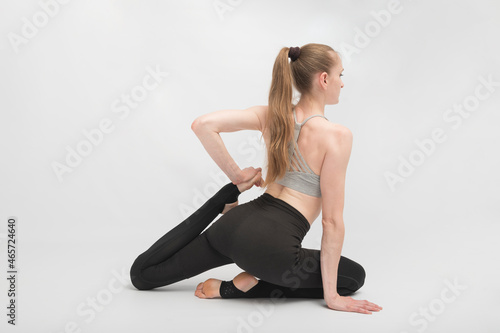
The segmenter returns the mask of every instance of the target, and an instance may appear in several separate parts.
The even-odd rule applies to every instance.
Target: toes
[[[206,296],[203,292],[203,288],[204,282],[202,282],[198,284],[194,294],[196,294],[194,295],[200,298],[206,298]]]
[[[214,279],[210,279],[198,284],[196,289],[195,291],[195,295],[200,298],[220,298],[220,294],[219,292],[221,281],[222,280]]]
[[[195,296],[199,297],[200,298],[206,298],[206,295],[204,294],[202,289],[198,288],[199,286],[203,284],[204,283],[200,283],[195,291]]]
[[[206,281],[199,283],[195,291],[195,295],[200,298],[206,299],[207,298],[212,298],[209,294],[209,284],[207,279]]]

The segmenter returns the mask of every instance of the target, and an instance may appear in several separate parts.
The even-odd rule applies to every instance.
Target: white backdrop
[[[182,1],[44,1],[1,1],[0,20],[0,156],[0,220],[2,332],[95,332],[112,331],[179,332],[273,332],[277,330],[327,332],[496,332],[500,275],[496,255],[499,251],[499,141],[500,69],[499,56],[500,4],[496,1],[255,1],[233,0]],[[197,116],[220,109],[242,109],[267,103],[273,63],[281,47],[300,46],[309,43],[327,43],[341,54],[345,70],[339,104],[326,106],[325,117],[350,128],[355,136],[347,177],[345,207],[346,235],[342,254],[364,265],[367,275],[365,285],[353,296],[385,307],[372,316],[329,310],[322,300],[290,300],[276,304],[269,300],[203,300],[193,296],[197,284],[210,277],[228,280],[241,271],[236,265],[223,266],[153,292],[139,292],[132,287],[127,273],[135,257],[196,209],[229,180],[218,168],[189,127]],[[222,133],[223,141],[240,168],[264,166],[264,148],[258,132]],[[7,220],[12,216],[17,217],[17,245],[16,327],[7,324]],[[320,249],[321,221],[315,221],[302,246]],[[253,199],[264,191],[256,187],[240,195],[240,204]]]

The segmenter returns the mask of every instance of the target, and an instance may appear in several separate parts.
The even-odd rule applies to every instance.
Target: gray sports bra
[[[314,173],[307,164],[301,154],[297,142],[301,128],[310,118],[318,116],[322,117],[328,120],[324,115],[313,115],[304,120],[302,123],[297,123],[295,108],[293,108],[293,114],[295,122],[294,131],[294,138],[293,145],[289,145],[290,169],[286,172],[285,176],[276,182],[277,183],[309,195],[317,197],[321,197],[320,182],[320,176]]]

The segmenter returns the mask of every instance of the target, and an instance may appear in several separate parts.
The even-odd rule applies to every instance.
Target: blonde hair
[[[268,103],[268,111],[265,131],[269,129],[270,135],[270,144],[266,147],[267,153],[267,175],[261,187],[263,188],[283,177],[288,169],[290,161],[288,153],[289,144],[293,144],[294,122],[292,110],[295,106],[292,102],[293,95],[292,84],[296,87],[297,91],[302,95],[310,93],[312,88],[312,81],[315,74],[319,72],[326,72],[330,74],[331,69],[335,63],[335,59],[329,52],[333,51],[337,54],[335,50],[328,45],[311,43],[300,47],[300,55],[294,62],[289,62],[288,52],[290,48],[284,46],[280,51],[273,66],[272,79]]]

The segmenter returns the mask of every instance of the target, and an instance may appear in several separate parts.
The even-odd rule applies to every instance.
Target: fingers
[[[262,174],[262,168],[260,167],[256,168],[252,167],[247,167],[242,170],[238,179],[240,181],[233,181],[234,186],[235,185],[239,185],[245,183],[249,183],[250,187],[254,186],[255,185],[261,187],[262,183],[263,183]]]
[[[252,181],[256,186],[260,186],[260,182],[262,175],[262,167],[261,169],[260,167],[255,169],[256,171],[256,173]]]
[[[373,303],[366,300],[356,300],[349,296],[347,297],[342,297],[336,300],[334,304],[329,305],[330,308],[337,310],[343,311],[356,312],[366,314],[372,314],[373,311],[378,312],[383,308]]]
[[[356,306],[356,311],[361,313],[368,314],[372,314],[373,311],[377,312],[381,310],[383,308],[379,306],[366,300],[362,300],[364,301],[357,301],[358,304],[360,304]]]
[[[356,312],[366,314],[372,314],[372,312],[368,309],[363,306],[353,306],[351,311],[354,312]]]
[[[261,171],[260,171],[253,177],[252,182],[253,184],[260,187],[261,186],[262,176]]]
[[[381,310],[382,308],[382,307],[374,303],[370,302],[366,300],[364,300],[366,306],[370,308],[376,309],[376,311]]]
[[[248,167],[243,169],[240,173],[238,180],[233,182],[233,184],[237,185],[241,183],[247,182],[251,180],[257,175],[262,172],[262,168],[260,167],[256,168],[252,167]]]
[[[259,179],[257,183],[257,186],[261,187],[262,185],[263,180],[261,174],[259,174]]]
[[[346,308],[348,311],[361,313],[366,314],[372,314],[373,311],[379,312],[382,309],[377,305],[366,300],[355,300],[351,298],[349,298],[347,303],[348,303]]]
[[[257,186],[262,187],[263,180],[262,177],[261,177],[258,182]]]

